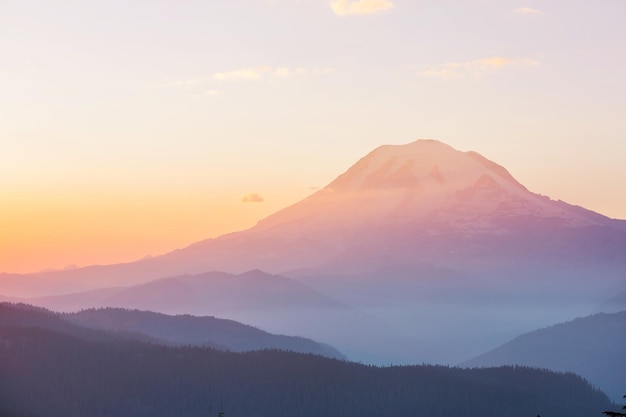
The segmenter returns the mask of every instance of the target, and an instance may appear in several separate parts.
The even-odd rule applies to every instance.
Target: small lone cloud
[[[476,60],[461,62],[449,62],[436,66],[420,72],[417,74],[424,77],[449,78],[468,76],[481,76],[487,73],[493,72],[505,67],[531,67],[538,66],[540,62],[524,58],[514,58],[493,57]]]
[[[258,194],[256,193],[252,193],[241,197],[241,202],[246,203],[257,203],[264,202],[264,198]]]
[[[542,13],[541,10],[528,7],[520,7],[522,8],[517,8],[513,10],[514,13],[519,14],[540,14]]]
[[[333,12],[338,16],[359,15],[366,15],[380,13],[391,9],[395,6],[391,0],[330,0],[330,6]]]

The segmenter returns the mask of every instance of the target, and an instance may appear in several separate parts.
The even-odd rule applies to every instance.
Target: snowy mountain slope
[[[400,146],[383,146],[370,153],[325,188],[305,199],[260,221],[255,227],[246,231],[198,243],[165,256],[172,261],[187,259],[190,264],[199,253],[221,254],[218,269],[230,270],[250,261],[263,270],[283,271],[295,268],[320,266],[356,255],[357,263],[371,258],[371,253],[384,253],[384,258],[407,263],[424,249],[434,248],[420,261],[431,262],[433,257],[448,257],[451,252],[457,252],[489,256],[494,248],[498,253],[507,248],[511,256],[519,251],[550,252],[557,256],[571,257],[573,251],[586,251],[582,240],[595,244],[608,238],[624,246],[600,247],[597,255],[626,260],[626,235],[616,221],[586,210],[531,193],[514,179],[505,169],[475,153],[459,152],[440,142],[427,140]],[[237,254],[236,260],[231,257],[233,249]]]

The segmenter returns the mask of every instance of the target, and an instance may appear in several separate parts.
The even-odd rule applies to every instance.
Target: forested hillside
[[[234,353],[198,347],[170,347],[133,340],[112,339],[90,340],[39,327],[0,326],[0,415],[10,417],[82,417],[99,416],[136,417],[215,416],[222,406],[227,417],[320,416],[362,417],[375,416],[448,417],[452,416],[521,417],[540,415],[554,417],[591,417],[612,406],[605,395],[595,390],[578,376],[520,367],[466,370],[455,368],[427,366],[411,366],[380,368],[310,355],[277,351]]]
[[[317,354],[333,358],[345,359],[343,355],[331,346],[316,342],[308,338],[272,334],[251,326],[240,323],[236,321],[205,316],[201,317],[189,315],[168,315],[147,311],[131,310],[114,308],[84,310],[77,313],[65,314],[60,317],[77,324],[91,328],[127,332],[138,332],[147,336],[175,345],[207,346],[237,352],[265,349],[287,350],[296,352]]]
[[[523,334],[507,343],[462,364],[462,366],[474,367],[478,366],[489,367],[507,365],[519,365],[549,369],[562,372],[570,371],[582,376],[609,395],[614,400],[621,399],[626,386],[626,361],[624,357],[626,340],[626,310],[618,313],[600,313]]]
[[[265,349],[274,349],[317,354],[333,358],[345,359],[343,355],[331,346],[305,338],[273,334],[235,321],[210,317],[199,317],[188,315],[173,316],[146,311],[119,309],[91,309],[69,314],[56,313],[42,308],[24,304],[0,303],[0,326],[40,327],[83,338],[119,338],[140,340],[170,346],[184,345],[201,346],[238,352]]]

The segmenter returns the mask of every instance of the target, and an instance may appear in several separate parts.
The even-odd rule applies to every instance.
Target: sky
[[[334,179],[371,150],[383,144],[403,144],[422,138],[438,139],[462,151],[473,150],[502,165],[530,190],[591,209],[614,218],[626,219],[626,24],[625,0],[356,0],[109,0],[0,0],[0,271],[25,273],[44,269],[130,261],[183,247],[199,240],[250,227],[261,218],[303,198]]]

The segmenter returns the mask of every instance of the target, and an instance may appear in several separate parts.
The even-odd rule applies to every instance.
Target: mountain
[[[198,264],[199,255],[215,269],[229,271],[251,266],[272,272],[309,267],[335,272],[360,272],[397,264],[442,263],[449,266],[477,267],[476,256],[483,262],[501,262],[503,258],[540,262],[571,262],[580,258],[603,262],[626,261],[626,229],[623,222],[612,220],[598,214],[532,193],[520,184],[502,167],[473,152],[460,152],[438,141],[419,141],[406,145],[380,147],[363,158],[326,187],[307,198],[262,220],[253,229],[198,243],[160,258],[163,262],[182,263],[191,267]]]
[[[60,333],[86,340],[132,340],[171,346],[201,346],[224,350],[239,352],[268,349],[274,349],[315,354],[333,358],[346,359],[341,353],[329,345],[321,344],[305,338],[270,334],[259,329],[230,320],[219,319],[214,317],[172,316],[144,311],[117,309],[91,309],[69,314],[62,314],[25,304],[0,303],[0,328],[26,327],[43,329]]]
[[[474,152],[462,152],[435,140],[420,140],[406,145],[385,145],[374,150],[328,185],[305,199],[266,218],[250,229],[206,240],[167,254],[130,263],[24,275],[6,274],[1,279],[0,293],[8,296],[45,295],[110,286],[133,284],[157,278],[216,270],[239,273],[254,269],[275,273],[311,267],[333,272],[362,272],[396,263],[408,264],[433,263],[479,269],[491,262],[501,264],[503,260],[561,264],[574,262],[584,264],[588,262],[623,263],[626,259],[626,222],[612,219],[584,209],[532,193],[514,179],[506,169]]]
[[[0,276],[0,294],[12,297],[56,296],[98,289],[134,286],[135,294],[105,296],[118,299],[116,306],[150,309],[167,313],[194,313],[196,307],[208,315],[215,304],[232,309],[227,317],[242,320],[275,332],[302,335],[333,344],[349,355],[365,347],[380,354],[378,363],[418,363],[423,362],[456,363],[526,331],[593,312],[605,300],[615,295],[615,288],[626,288],[626,222],[530,192],[501,166],[475,152],[462,152],[435,140],[420,140],[404,145],[386,145],[373,150],[328,185],[303,200],[264,219],[250,229],[202,241],[163,255],[130,263],[24,275]],[[401,338],[383,332],[377,340],[375,327],[360,326],[357,337],[346,331],[347,319],[336,320],[338,310],[329,305],[303,317],[297,315],[299,302],[287,308],[289,297],[286,293],[276,297],[278,309],[264,308],[256,323],[245,303],[223,304],[207,293],[195,299],[187,284],[169,278],[223,270],[235,277],[247,270],[259,270],[294,280],[381,323]],[[248,291],[242,284],[233,287],[233,297],[247,297]],[[370,361],[374,356],[369,354],[353,358]],[[390,349],[400,354],[389,357]]]
[[[207,346],[235,352],[240,352],[267,349],[275,349],[315,354],[333,358],[346,359],[340,352],[328,345],[324,345],[305,338],[271,334],[254,327],[242,324],[232,320],[221,319],[213,317],[200,317],[188,315],[171,316],[147,311],[116,309],[91,309],[61,316],[71,322],[86,327],[111,331],[139,333],[160,341],[182,346]]]
[[[346,306],[291,279],[279,275],[269,274],[259,270],[254,270],[239,274],[233,274],[221,272],[210,272],[199,274],[188,274],[158,279],[145,283],[132,286],[107,288],[74,294],[34,298],[32,300],[58,311],[71,311],[91,307],[97,302],[107,306],[151,310],[157,307],[166,312],[175,314],[209,308],[218,311],[270,310],[275,308],[284,307],[303,309],[312,308],[331,308],[342,309]]]
[[[16,304],[0,302],[0,329],[13,328],[34,328],[43,329],[88,341],[115,340],[130,340],[154,343],[160,342],[142,333],[122,331],[109,332],[97,329],[92,329],[74,324],[64,319],[58,314],[45,309],[25,304]]]
[[[566,372],[574,372],[582,376],[601,389],[616,401],[622,397],[624,389],[624,377],[626,373],[626,360],[624,360],[624,347],[626,343],[626,311],[611,314],[601,313],[545,328],[522,335],[499,347],[461,364],[466,367],[487,367],[507,365],[521,365]]]
[[[118,308],[148,310],[169,314],[226,317],[276,333],[304,336],[336,346],[351,359],[377,363],[406,362],[411,359],[417,346],[392,325],[312,289],[292,279],[255,270],[240,274],[216,272],[159,279],[135,286],[107,288],[64,295],[22,299],[23,302],[62,312],[74,312],[89,308],[114,307]]]
[[[375,367],[293,352],[265,351],[234,353],[199,347],[172,347],[126,339],[91,340],[42,327],[17,325],[0,327],[0,416],[35,416],[66,417],[108,415],[141,417],[190,416],[216,415],[221,408],[229,416],[251,416],[266,417],[278,415],[367,417],[384,415],[441,417],[458,414],[520,417],[539,414],[557,417],[585,417],[613,407],[607,397],[576,375],[519,367],[469,370],[431,366]]]

